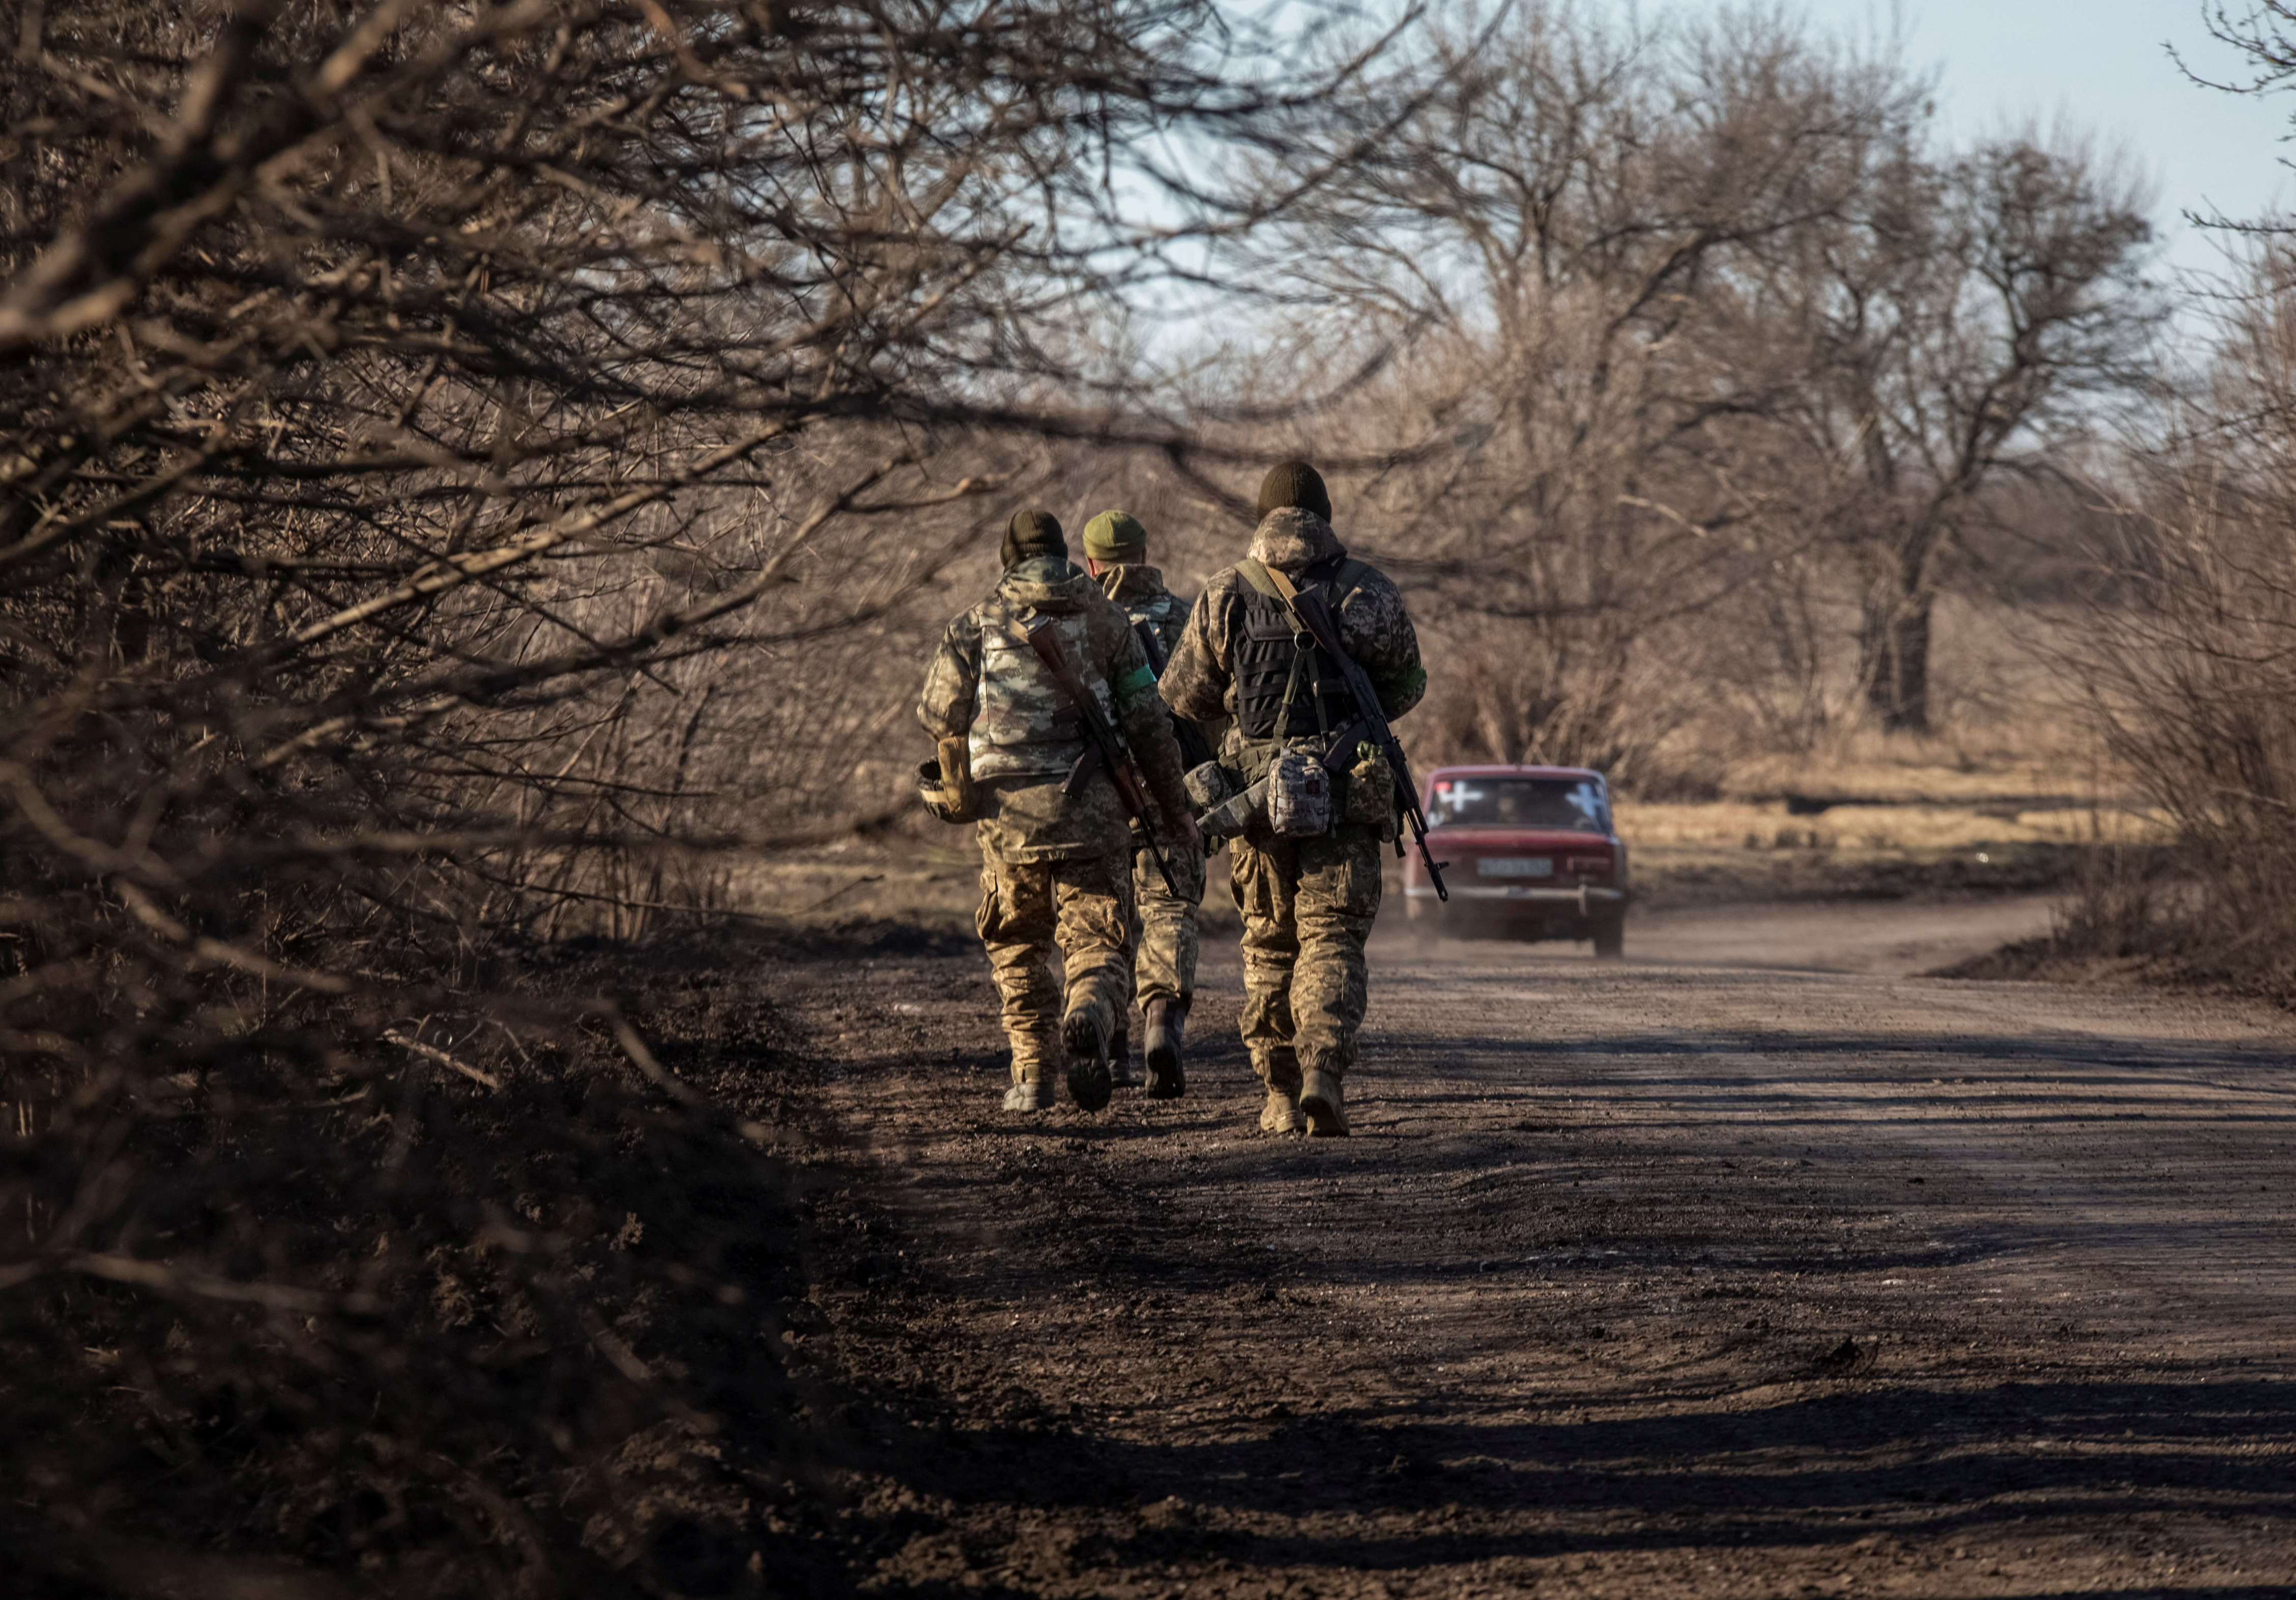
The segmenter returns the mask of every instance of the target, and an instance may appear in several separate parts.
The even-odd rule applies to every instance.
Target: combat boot
[[[1349,1132],[1341,1083],[1337,1076],[1317,1069],[1306,1071],[1299,1104],[1310,1137],[1346,1136]]]
[[[1054,1089],[1049,1080],[1039,1077],[1015,1080],[1006,1091],[1002,1108],[1009,1112],[1026,1112],[1049,1110],[1054,1104]]]
[[[1144,1079],[1132,1057],[1128,1019],[1119,1022],[1109,1046],[1109,1058],[1111,1083],[1116,1088],[1142,1087]]]
[[[1146,1009],[1145,1046],[1147,1071],[1145,1093],[1152,1099],[1173,1099],[1184,1096],[1185,1086],[1182,1051],[1185,1009],[1171,1002],[1160,999],[1151,1002]]]
[[[1273,1135],[1286,1135],[1299,1132],[1305,1125],[1295,1093],[1271,1086],[1259,1120],[1261,1131]]]
[[[1089,1112],[1099,1112],[1109,1104],[1113,1090],[1108,1062],[1107,1038],[1101,1026],[1088,1010],[1080,1009],[1069,1014],[1062,1025],[1063,1040],[1070,1058],[1067,1078],[1069,1090],[1078,1107]]]

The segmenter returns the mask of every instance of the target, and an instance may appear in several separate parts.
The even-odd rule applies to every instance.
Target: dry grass
[[[1928,804],[1831,806],[1820,814],[1797,814],[1784,802],[1726,801],[1703,805],[1621,803],[1617,807],[1620,833],[1641,856],[1668,849],[1808,849],[1917,857],[2018,845],[2067,845],[2164,843],[2173,832],[2169,820],[2158,812],[2085,808],[2010,810]]]
[[[2115,803],[2127,787],[2126,773],[2103,756],[2083,705],[2080,683],[2066,666],[2083,623],[2030,604],[1948,595],[1937,603],[1932,632],[1932,699],[1941,708],[1934,732],[1884,732],[1859,713],[1855,658],[1843,627],[1835,637],[1819,698],[1832,709],[1824,725],[1796,736],[1769,718],[1750,713],[1726,691],[1716,712],[1684,727],[1662,750],[1662,760],[1689,785],[1702,777],[1725,799],[1760,800],[1794,795],[1824,801],[1876,800],[1894,804],[1981,804],[1990,809],[2016,800]]]
[[[796,931],[838,926],[857,918],[892,917],[932,925],[963,925],[967,931],[978,899],[979,856],[969,830],[945,829],[946,839],[930,842],[840,841],[822,848],[753,858],[730,873],[726,890],[729,903],[743,914],[768,918]]]

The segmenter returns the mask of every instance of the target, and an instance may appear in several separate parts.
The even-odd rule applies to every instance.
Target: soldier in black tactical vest
[[[1070,562],[1059,521],[1046,512],[1016,513],[1003,541],[1004,576],[992,595],[949,625],[930,668],[917,714],[941,752],[919,785],[937,816],[976,824],[983,861],[976,927],[988,951],[1013,1056],[1006,1109],[1038,1112],[1054,1104],[1051,1063],[1065,1054],[1071,1096],[1086,1111],[1100,1111],[1110,1100],[1109,1044],[1131,987],[1132,842],[1127,810],[1088,725],[1095,713],[1128,745],[1171,844],[1201,850],[1180,784],[1179,752],[1139,638],[1089,576]],[[1035,634],[1046,628],[1094,706],[1082,710],[1063,688]],[[1065,968],[1066,999],[1049,966],[1056,945]]]
[[[1267,1091],[1259,1127],[1271,1133],[1344,1134],[1349,1128],[1342,1093],[1367,1001],[1365,944],[1382,900],[1381,847],[1397,837],[1394,779],[1376,748],[1358,743],[1362,725],[1339,667],[1294,626],[1286,590],[1319,592],[1337,622],[1340,644],[1364,669],[1388,719],[1415,707],[1427,685],[1414,630],[1395,585],[1367,563],[1349,558],[1332,528],[1330,497],[1319,475],[1305,463],[1287,462],[1269,472],[1259,490],[1259,521],[1245,560],[1215,576],[1197,602],[1160,684],[1163,699],[1184,718],[1233,718],[1219,759],[1235,790],[1269,780],[1268,809],[1236,841],[1232,891],[1242,917],[1246,993],[1241,1033]]]

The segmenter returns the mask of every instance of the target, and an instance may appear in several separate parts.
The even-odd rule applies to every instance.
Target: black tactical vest
[[[1355,718],[1355,703],[1338,665],[1303,636],[1295,636],[1292,618],[1283,602],[1248,584],[1242,588],[1243,626],[1234,652],[1237,729],[1246,739],[1302,738],[1341,728]],[[1345,590],[1338,581],[1353,562],[1337,555],[1293,574],[1294,587],[1302,593],[1319,588],[1335,619]],[[1292,710],[1283,729],[1276,726],[1289,685]]]

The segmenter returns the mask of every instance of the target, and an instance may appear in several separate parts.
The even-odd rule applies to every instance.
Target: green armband
[[[1119,699],[1130,700],[1145,692],[1153,691],[1157,681],[1152,669],[1144,663],[1133,672],[1117,681],[1113,687],[1113,693]]]

